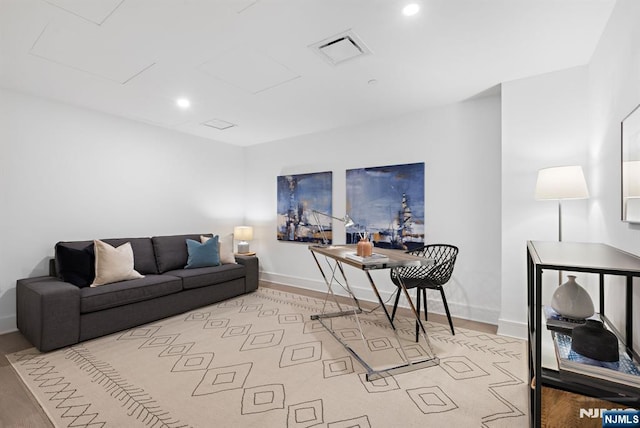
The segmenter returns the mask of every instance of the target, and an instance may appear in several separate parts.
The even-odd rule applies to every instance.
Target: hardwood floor
[[[33,347],[18,331],[0,335],[0,427],[7,428],[49,428],[53,426],[44,412],[30,392],[25,387],[6,359],[6,355]],[[497,327],[492,325],[454,318],[454,326],[496,334]],[[259,286],[307,295],[313,297],[324,298],[324,293],[265,282],[261,282]],[[438,314],[429,314],[429,320],[447,325],[446,317]],[[361,302],[362,307],[366,309],[374,308],[375,304],[368,302]],[[410,312],[406,309],[399,309],[399,314],[408,316]],[[341,298],[347,303],[348,298]]]
[[[33,396],[24,385],[6,359],[6,355],[33,347],[18,331],[0,335],[0,427],[33,428],[49,428],[53,426],[46,415]]]

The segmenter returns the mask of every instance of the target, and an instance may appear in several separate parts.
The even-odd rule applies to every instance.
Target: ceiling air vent
[[[342,33],[313,44],[308,46],[330,64],[337,65],[346,61],[371,53],[371,51],[351,29]]]
[[[213,119],[206,122],[203,122],[202,125],[206,126],[220,130],[225,130],[236,126],[238,125],[218,119]]]

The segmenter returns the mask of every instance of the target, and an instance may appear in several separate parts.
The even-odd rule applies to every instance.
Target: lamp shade
[[[580,199],[589,198],[589,195],[585,178],[581,166],[564,166],[558,167],[547,168],[539,170],[537,180],[535,192],[535,199],[540,200]]]
[[[238,226],[234,228],[234,236],[236,240],[243,241],[251,241],[253,238],[253,228],[250,226]]]

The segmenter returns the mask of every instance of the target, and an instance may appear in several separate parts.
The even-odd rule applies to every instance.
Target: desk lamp
[[[316,210],[312,210],[315,222],[319,229],[323,242],[320,246],[325,247],[329,245],[328,240],[325,233],[323,228],[319,220],[318,215],[326,216],[327,217],[341,221],[345,223],[345,228],[352,226],[355,224],[351,218],[347,214],[342,218],[336,217]]]

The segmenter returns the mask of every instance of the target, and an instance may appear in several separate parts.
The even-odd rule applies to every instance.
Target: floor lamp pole
[[[562,206],[561,199],[558,199],[558,241],[562,243]],[[562,283],[562,271],[558,271],[558,277],[559,283],[557,284],[561,285]]]

